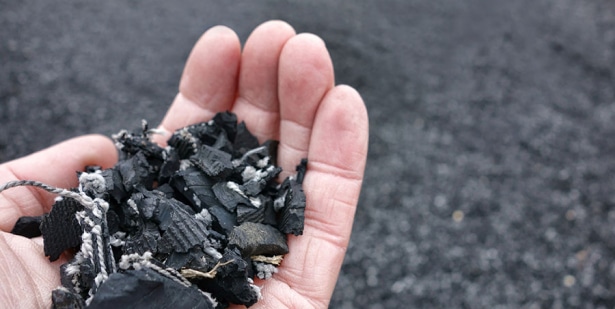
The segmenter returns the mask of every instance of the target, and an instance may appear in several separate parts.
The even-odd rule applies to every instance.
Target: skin
[[[332,62],[324,42],[313,34],[296,34],[292,26],[280,21],[271,21],[258,26],[249,37],[243,49],[236,34],[226,27],[217,26],[204,33],[191,52],[182,76],[178,93],[159,128],[170,132],[187,125],[207,120],[219,111],[232,110],[260,140],[275,139],[280,141],[278,163],[284,170],[282,178],[292,173],[300,158],[307,157],[309,162],[303,185],[307,202],[305,228],[303,236],[289,236],[289,252],[273,278],[255,283],[262,288],[263,299],[251,308],[327,308],[346,252],[364,173],[368,139],[368,121],[366,109],[360,96],[353,88],[343,85],[335,86]],[[59,285],[59,266],[67,261],[68,255],[51,264],[44,255],[41,238],[28,239],[8,233],[20,216],[39,215],[50,210],[54,196],[38,189],[21,187],[0,192],[0,303],[13,308],[48,308],[50,304],[50,291]],[[0,165],[0,183],[18,179],[38,180],[58,187],[69,188],[77,185],[75,172],[87,165],[113,166],[118,159],[113,143],[104,136],[90,135],[72,139],[25,157]],[[157,136],[156,141],[163,145],[165,136]]]

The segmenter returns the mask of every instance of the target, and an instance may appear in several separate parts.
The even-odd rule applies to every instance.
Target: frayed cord
[[[86,195],[82,193],[75,192],[65,189],[52,186],[38,181],[28,180],[17,180],[13,181],[10,181],[4,184],[0,185],[0,193],[8,189],[23,186],[31,186],[35,187],[40,188],[51,193],[56,194],[62,197],[69,198],[73,198],[84,206],[90,209],[94,206],[94,202],[91,198]]]

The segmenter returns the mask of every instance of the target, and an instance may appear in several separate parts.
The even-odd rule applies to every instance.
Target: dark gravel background
[[[0,162],[13,159],[73,136],[95,132],[109,135],[123,128],[137,128],[142,118],[158,124],[175,94],[182,67],[193,43],[210,25],[223,24],[235,28],[243,40],[257,24],[274,17],[289,21],[298,31],[314,32],[324,38],[333,56],[338,82],[353,85],[362,93],[370,114],[370,151],[364,187],[351,243],[330,307],[334,308],[612,308],[615,304],[615,97],[613,70],[615,63],[615,4],[608,0],[510,0],[270,1],[90,1],[0,0]]]

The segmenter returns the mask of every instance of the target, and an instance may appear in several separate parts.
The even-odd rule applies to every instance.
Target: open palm
[[[159,128],[170,132],[187,125],[207,120],[220,111],[230,110],[238,116],[261,142],[271,138],[279,140],[278,164],[284,169],[282,177],[294,172],[295,165],[306,156],[310,162],[303,184],[307,202],[304,236],[289,236],[289,253],[272,279],[255,282],[262,287],[263,299],[251,308],[326,308],[334,288],[349,238],[363,176],[367,150],[368,126],[366,110],[358,93],[348,86],[335,86],[332,62],[323,41],[312,34],[297,34],[287,23],[272,20],[257,27],[248,39],[242,51],[237,34],[225,27],[215,27],[207,31],[196,44],[188,60],[180,83],[179,92]],[[31,240],[8,234],[17,218],[23,215],[38,215],[49,210],[53,196],[32,188],[18,188],[0,193],[0,302],[18,307],[49,307],[50,291],[59,284],[58,267],[65,259],[51,263],[44,257],[41,239]],[[68,141],[27,157],[0,165],[0,182],[17,179],[33,179],[63,187],[75,187],[74,171],[93,164],[109,167],[117,160],[113,143],[101,136],[86,136]],[[164,144],[164,137],[159,137],[158,143]]]

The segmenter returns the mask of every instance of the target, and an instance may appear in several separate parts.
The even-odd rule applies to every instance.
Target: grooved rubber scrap
[[[185,210],[179,207],[173,207],[170,217],[170,223],[162,233],[159,243],[159,251],[162,253],[168,253],[172,251],[179,252],[187,252],[192,248],[198,245],[203,245],[209,235],[208,228],[202,220],[198,220],[195,216],[189,213]]]
[[[196,308],[213,309],[214,305],[199,290],[194,287],[186,287],[147,268],[143,268],[139,271],[133,270],[129,270],[111,274],[98,290],[88,308]]]
[[[207,145],[202,145],[197,153],[191,157],[191,161],[197,166],[203,170],[207,175],[214,177],[225,177],[232,171],[233,167],[231,160],[232,156],[228,153],[218,149],[212,147]]]
[[[49,214],[43,216],[42,221],[40,226],[44,242],[44,251],[46,256],[49,256],[50,261],[55,261],[67,249],[81,246],[81,235],[83,230],[76,218],[74,214],[84,208],[74,199],[66,198],[62,198],[55,202]]]
[[[156,189],[151,191],[144,190],[140,192],[134,193],[131,197],[137,207],[139,214],[143,220],[150,220],[160,225],[162,230],[166,229],[166,226],[170,223],[169,218],[170,212],[177,208],[180,208],[186,211],[193,211],[190,207],[172,198],[168,198],[165,193]]]
[[[286,237],[278,230],[274,227],[258,223],[246,222],[234,228],[229,237],[229,246],[238,248],[244,258],[256,255],[283,255],[288,253],[288,247],[286,241]]]
[[[261,195],[255,199],[255,203],[242,203],[237,205],[236,211],[237,219],[238,223],[249,222],[261,223],[265,223],[267,208],[272,206],[272,199],[264,195]],[[275,221],[271,222],[275,224]],[[271,204],[271,206],[268,205]]]
[[[43,235],[40,229],[40,225],[42,220],[42,216],[23,216],[18,219],[11,231],[12,234],[26,237],[31,238],[37,237]]]
[[[191,166],[179,171],[171,178],[170,185],[180,194],[184,196],[186,200],[190,201],[190,204],[193,209],[197,213],[201,211],[203,207],[208,208],[214,205],[220,205],[212,189],[212,187],[216,182],[197,167]]]

